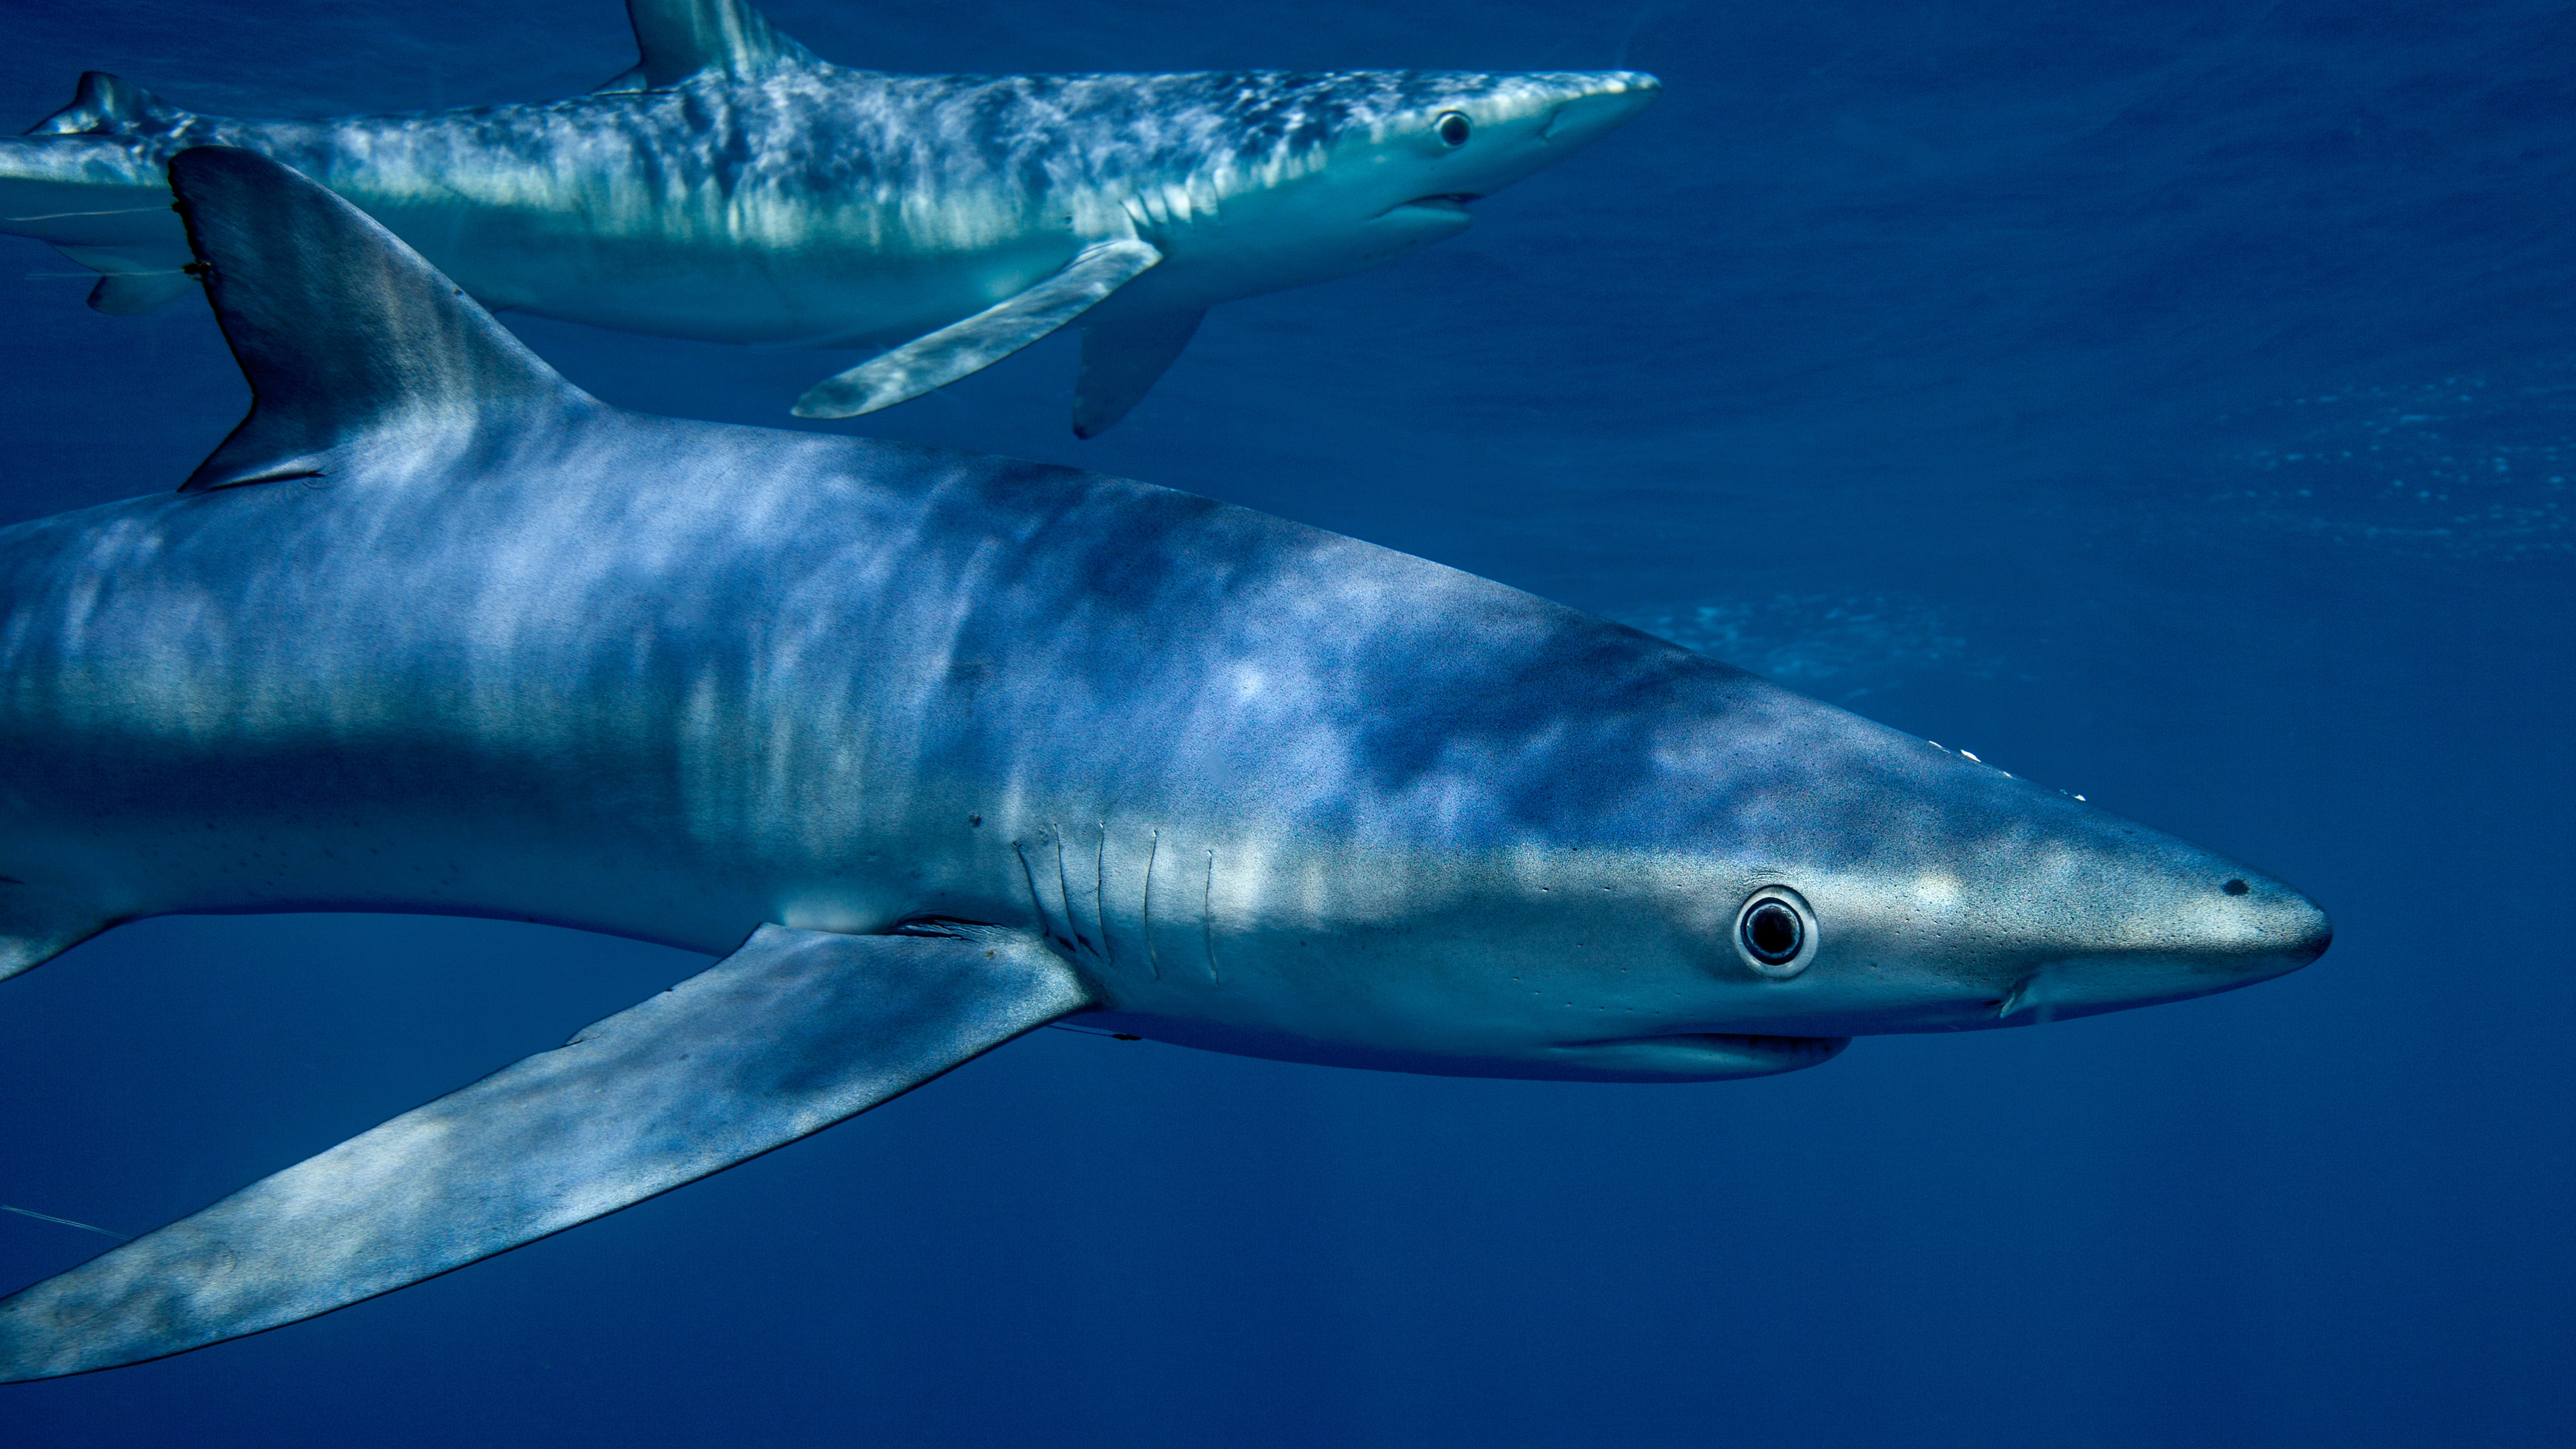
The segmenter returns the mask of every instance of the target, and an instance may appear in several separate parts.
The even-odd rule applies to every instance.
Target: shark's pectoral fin
[[[113,924],[116,918],[86,901],[43,887],[0,875],[0,979],[5,979],[41,964]]]
[[[957,926],[955,935],[845,936],[765,926],[716,967],[583,1031],[564,1047],[531,1057],[234,1194],[209,1208],[0,1301],[0,1382],[58,1376],[151,1359],[311,1317],[430,1277],[601,1216],[785,1144],[885,1101],[1037,1026],[1090,1005],[1080,978],[1041,944],[1007,931]]]
[[[1095,244],[1047,279],[977,314],[912,341],[813,386],[796,402],[794,415],[809,418],[843,418],[872,412],[907,400],[968,375],[1056,331],[1163,258],[1160,251],[1142,240],[1124,239]]]
[[[1073,412],[1073,431],[1081,438],[1095,437],[1122,419],[1144,396],[1188,344],[1206,314],[1203,310],[1164,314],[1086,329]]]

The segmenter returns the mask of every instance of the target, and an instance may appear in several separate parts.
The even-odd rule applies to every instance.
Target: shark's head
[[[1672,1080],[1762,1075],[1825,1061],[1855,1035],[2021,1026],[2222,992],[2295,970],[2326,950],[2331,927],[2314,902],[2262,872],[1955,752],[1629,632],[1588,621],[1558,637],[1582,644],[1455,665],[1437,651],[1410,653],[1407,671],[1354,694],[1368,709],[1349,735],[1375,742],[1352,760],[1332,807],[1378,843],[1346,852],[1293,857],[1240,885],[1242,919],[1267,923],[1225,948],[1247,963],[1267,958],[1282,995],[1255,1003],[1273,1040],[1206,1044],[1348,1064],[1485,1075]]]
[[[1471,222],[1468,205],[1574,152],[1638,114],[1659,95],[1660,82],[1640,72],[1512,75],[1432,74],[1405,77],[1406,85],[1391,87],[1383,105],[1361,108],[1327,152],[1315,193],[1317,202],[1381,259],[1455,235]]]
[[[1140,232],[1172,256],[1170,286],[1191,272],[1211,294],[1271,290],[1356,272],[1454,235],[1471,224],[1469,205],[1606,135],[1653,102],[1661,86],[1653,76],[1635,72],[1496,74],[1430,72],[1357,72],[1314,75],[1202,76],[1185,79],[1203,92],[1187,137],[1160,161],[1189,174],[1137,187],[1126,207]]]
[[[1539,976],[1573,1029],[1530,1044],[1532,1057],[1587,1074],[1701,1076],[1809,1065],[1853,1035],[2026,1025],[2214,994],[2278,976],[2317,959],[2332,938],[2327,916],[2304,895],[2262,872],[1999,769],[1741,674],[1689,671],[1665,706],[1631,715],[1585,763],[1595,807],[1548,860],[1537,901],[1572,898],[1573,909],[1536,907],[1532,921],[1552,916],[1557,961],[1524,964],[1516,988]]]

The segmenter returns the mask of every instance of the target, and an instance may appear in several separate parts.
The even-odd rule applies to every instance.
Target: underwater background
[[[2313,968],[2242,993],[2035,1029],[1864,1040],[1824,1069],[1747,1083],[1657,1087],[1437,1079],[1298,1066],[1043,1030],[857,1122],[567,1235],[324,1319],[145,1367],[0,1391],[0,1442],[15,1445],[1213,1444],[2532,1445],[2568,1442],[2571,1344],[2571,706],[2576,706],[2576,7],[2531,3],[1470,3],[1198,5],[1067,0],[770,0],[777,24],[834,62],[897,71],[1640,67],[1664,78],[1662,102],[1587,152],[1483,202],[1464,237],[1356,278],[1219,308],[1156,392],[1104,440],[1069,435],[1072,331],[921,401],[834,428],[1076,464],[1236,501],[1423,555],[1644,627],[2280,874],[2334,913],[2338,944]],[[693,954],[527,925],[404,917],[167,918],[123,927],[0,991],[0,1201],[136,1234],[537,1049],[705,965]],[[260,4],[17,0],[0,57],[0,119],[33,123],[99,68],[209,113],[321,115],[547,98],[588,89],[633,60],[617,0],[267,0]],[[109,319],[83,307],[89,276],[36,243],[0,237],[0,524],[175,485],[240,417],[248,395],[202,305]],[[785,427],[787,400],[855,355],[689,344],[507,318],[578,385],[643,410]],[[0,1290],[70,1267],[106,1240],[0,1214]]]

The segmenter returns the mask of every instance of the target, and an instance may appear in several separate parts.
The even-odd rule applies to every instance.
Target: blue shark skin
[[[168,157],[198,144],[258,150],[322,182],[388,226],[493,311],[513,309],[628,331],[740,343],[869,348],[921,343],[807,394],[798,411],[823,418],[876,410],[957,378],[1077,318],[1088,332],[1075,429],[1087,437],[1109,426],[1149,388],[1213,304],[1357,272],[1456,234],[1471,222],[1465,206],[1615,128],[1656,96],[1654,78],[1636,73],[1243,72],[1174,75],[897,76],[823,63],[736,0],[634,0],[644,64],[598,93],[550,103],[309,121],[228,119],[179,111],[110,76],[89,75],[73,105],[0,149],[0,229],[45,240],[108,275],[91,300],[104,311],[137,311],[181,295],[188,251],[162,182]],[[1089,258],[1083,287],[1063,306],[1009,305]]]
[[[1987,1029],[2207,995],[2294,970],[2326,949],[2327,920],[2306,897],[2253,869],[1643,634],[1440,565],[1232,505],[1074,470],[888,443],[639,417],[574,391],[384,231],[310,182],[245,152],[200,149],[172,163],[219,317],[254,389],[253,414],[182,489],[0,531],[0,974],[26,969],[111,923],[167,912],[403,911],[536,920],[729,955],[701,978],[0,1305],[0,1381],[150,1359],[326,1311],[592,1218],[815,1130],[1068,1012],[1164,1041],[1290,1060],[1457,1074],[1667,1083],[1753,1076],[1820,1064],[1861,1034]]]

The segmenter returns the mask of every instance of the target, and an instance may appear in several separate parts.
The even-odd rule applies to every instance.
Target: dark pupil
[[[1789,960],[1797,954],[1801,944],[1802,926],[1795,912],[1778,902],[1765,902],[1747,916],[1743,930],[1746,941],[1753,954],[1767,963],[1776,964]]]
[[[1471,128],[1469,120],[1461,114],[1453,112],[1445,115],[1439,120],[1437,128],[1439,136],[1447,145],[1454,146],[1462,145],[1469,139]]]

